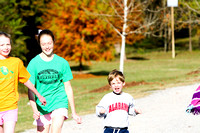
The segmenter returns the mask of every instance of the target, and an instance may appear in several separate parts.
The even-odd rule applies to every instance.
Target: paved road
[[[140,99],[136,99],[136,103],[142,109],[143,113],[134,117],[129,117],[130,123],[129,129],[130,133],[200,133],[200,116],[195,116],[191,114],[188,114],[184,111],[190,102],[193,94],[195,90],[198,86],[198,84],[194,85],[184,86],[179,87],[169,88],[165,90],[158,91],[146,97]],[[94,113],[89,115],[83,116],[82,115],[83,123],[79,125],[72,120],[65,122],[61,133],[103,133],[102,119],[97,118]],[[30,129],[22,133],[35,133],[37,129]]]

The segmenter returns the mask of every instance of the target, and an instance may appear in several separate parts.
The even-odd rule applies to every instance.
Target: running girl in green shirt
[[[73,118],[79,125],[81,122],[81,118],[76,114],[74,101],[73,90],[71,86],[70,80],[73,78],[70,67],[67,61],[63,58],[53,53],[53,49],[55,40],[53,33],[49,30],[42,30],[38,36],[38,41],[41,47],[42,52],[31,60],[27,68],[27,69],[31,75],[30,80],[35,86],[38,91],[42,95],[46,98],[47,104],[44,106],[37,103],[39,102],[37,96],[34,97],[32,93],[29,90],[29,95],[30,103],[32,107],[34,114],[33,116],[35,120],[35,125],[37,125],[37,132],[49,132],[50,128],[54,132],[61,132],[62,127],[64,120],[68,118],[68,101],[69,101],[72,113]]]

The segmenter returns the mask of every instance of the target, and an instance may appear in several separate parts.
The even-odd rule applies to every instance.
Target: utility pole
[[[171,24],[172,38],[172,58],[175,58],[175,44],[174,29],[174,7],[177,7],[178,5],[178,0],[167,0],[167,6],[170,7],[171,7]]]

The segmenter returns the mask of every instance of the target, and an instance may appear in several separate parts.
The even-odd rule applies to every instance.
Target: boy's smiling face
[[[110,83],[110,85],[112,89],[116,94],[120,94],[122,91],[122,89],[125,84],[125,82],[122,82],[119,78],[118,76],[114,78]]]

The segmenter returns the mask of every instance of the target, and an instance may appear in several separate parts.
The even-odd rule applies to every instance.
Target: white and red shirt
[[[104,126],[120,128],[128,127],[129,124],[128,119],[128,115],[135,115],[134,106],[134,100],[132,96],[130,94],[123,92],[120,94],[116,94],[112,92],[110,93],[109,93],[104,96],[96,107],[96,113],[98,117],[104,117]],[[99,113],[102,108],[103,108],[107,111],[106,112],[105,114],[101,114]]]

